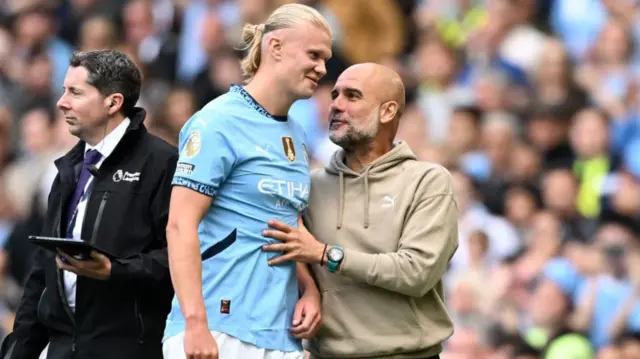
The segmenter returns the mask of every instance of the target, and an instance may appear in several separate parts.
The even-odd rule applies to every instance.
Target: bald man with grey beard
[[[263,250],[285,252],[270,262],[275,265],[287,261],[309,262],[322,294],[323,326],[309,342],[307,348],[313,358],[347,358],[352,357],[408,359],[413,358],[439,358],[443,342],[453,334],[453,325],[445,307],[442,277],[449,262],[458,247],[458,209],[454,197],[452,178],[449,172],[440,165],[419,161],[406,143],[394,141],[405,105],[405,89],[400,76],[390,68],[377,64],[368,63],[351,66],[340,75],[333,90],[329,122],[329,138],[342,148],[335,152],[329,166],[312,171],[309,209],[297,229],[273,220],[263,235],[281,241],[265,246]]]

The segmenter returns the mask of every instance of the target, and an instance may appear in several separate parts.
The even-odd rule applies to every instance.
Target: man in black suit
[[[76,146],[56,162],[59,172],[52,186],[42,236],[81,239],[112,255],[113,259],[94,251],[89,259],[79,260],[63,252],[55,253],[38,248],[33,269],[27,281],[12,333],[5,342],[2,358],[19,359],[53,359],[162,358],[161,340],[173,293],[168,266],[165,232],[172,179],[178,156],[177,149],[147,132],[143,123],[146,115],[145,110],[135,107],[141,89],[141,74],[133,62],[123,54],[112,50],[104,50],[73,54],[64,84],[64,91],[57,105],[64,114],[71,133],[81,139]]]

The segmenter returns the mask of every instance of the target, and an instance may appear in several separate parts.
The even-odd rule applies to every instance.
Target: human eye
[[[359,94],[354,91],[348,91],[347,94],[347,98],[350,100],[355,100],[359,98]]]

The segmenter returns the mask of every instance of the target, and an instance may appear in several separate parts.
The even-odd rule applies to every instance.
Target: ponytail
[[[243,45],[242,50],[246,51],[246,55],[241,62],[241,67],[244,75],[247,79],[247,82],[253,78],[259,67],[261,59],[261,45],[264,33],[265,24],[255,25],[248,24],[244,26],[242,33],[242,43]]]
[[[327,21],[318,11],[308,6],[296,3],[283,5],[276,9],[267,19],[265,23],[258,25],[253,25],[249,24],[245,25],[242,32],[241,45],[240,50],[244,51],[245,55],[241,62],[241,67],[247,83],[253,79],[257,72],[261,64],[262,56],[262,43],[265,33],[287,28],[291,28],[298,24],[309,23],[325,31],[332,37],[331,30]]]

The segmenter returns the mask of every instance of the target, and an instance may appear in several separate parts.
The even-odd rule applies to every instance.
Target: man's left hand
[[[110,277],[111,271],[111,261],[105,256],[95,251],[92,251],[89,258],[85,260],[79,260],[59,250],[59,254],[56,258],[56,262],[59,268],[65,270],[72,272],[78,275],[100,280],[106,280]]]
[[[316,289],[305,291],[301,298],[298,301],[295,307],[293,321],[293,325],[290,330],[294,337],[302,339],[311,339],[320,328],[322,322],[321,309],[321,300],[320,295]]]
[[[304,225],[301,216],[298,219],[298,228],[294,228],[282,222],[275,220],[268,221],[268,225],[273,229],[263,231],[263,236],[279,240],[285,243],[276,243],[262,246],[262,250],[273,252],[285,252],[284,254],[269,261],[268,265],[277,265],[287,261],[292,261],[315,264],[313,263],[320,263],[324,255],[324,244],[317,241],[309,232]]]

